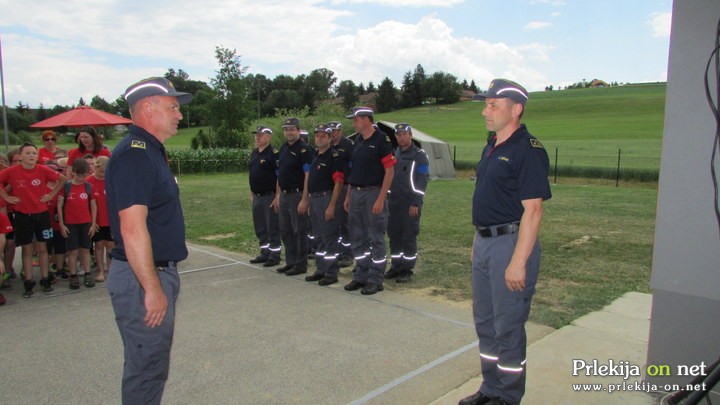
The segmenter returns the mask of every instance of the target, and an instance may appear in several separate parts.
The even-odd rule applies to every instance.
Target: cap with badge
[[[346,118],[350,119],[356,117],[366,116],[371,117],[373,116],[374,112],[372,108],[363,106],[358,106],[360,107],[355,107],[352,109],[352,113],[346,116]]]
[[[487,92],[475,95],[472,99],[483,101],[488,98],[508,98],[523,105],[524,106],[528,99],[528,93],[526,89],[517,83],[506,79],[495,79],[490,84]]]
[[[154,77],[145,79],[128,87],[124,95],[124,98],[127,102],[129,107],[131,107],[140,100],[147,97],[159,95],[164,96],[176,97],[179,104],[188,104],[192,99],[192,94],[183,92],[176,91],[172,83],[167,79],[163,77]]]
[[[317,124],[319,125],[315,126],[314,131],[315,133],[322,132],[329,134],[332,133],[333,129],[327,124]]]
[[[333,131],[337,131],[342,129],[342,125],[340,122],[336,121],[332,121],[327,123],[327,127],[328,125]]]
[[[255,131],[251,132],[254,134],[267,134],[271,135],[273,134],[272,129],[269,128],[264,126],[257,126]]]
[[[282,128],[290,127],[294,127],[299,128],[300,126],[300,121],[298,118],[292,117],[287,117],[283,123]]]
[[[409,124],[405,123],[399,123],[394,126],[395,132],[412,132],[412,128]]]

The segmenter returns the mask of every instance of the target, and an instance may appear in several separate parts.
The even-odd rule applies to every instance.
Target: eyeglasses
[[[58,140],[55,138],[45,138],[44,141],[48,141],[55,142]]]

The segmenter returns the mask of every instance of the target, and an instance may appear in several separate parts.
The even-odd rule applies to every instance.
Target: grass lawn
[[[618,149],[622,150],[622,168],[658,169],[663,128],[666,84],[662,83],[650,85],[540,92],[532,92],[522,121],[527,125],[530,132],[543,142],[553,163],[558,148],[558,165],[613,167],[617,165]],[[448,143],[459,161],[477,162],[487,137],[481,112],[484,104],[468,101],[445,106],[433,105],[401,110],[377,115],[377,119],[395,122],[407,122],[420,130]]]
[[[619,188],[601,185],[565,184],[553,186],[553,198],[546,203],[542,230],[543,258],[541,274],[531,313],[531,321],[558,328],[587,313],[601,308],[628,291],[648,292],[653,239],[657,190],[650,188]],[[389,287],[397,290],[423,289],[451,300],[466,300],[471,297],[469,258],[473,233],[470,202],[474,184],[465,177],[454,180],[432,181],[428,187],[419,240],[419,259],[415,281],[405,286],[388,283]],[[257,243],[253,231],[247,173],[242,174],[188,175],[179,178],[189,240],[251,255],[257,254]]]

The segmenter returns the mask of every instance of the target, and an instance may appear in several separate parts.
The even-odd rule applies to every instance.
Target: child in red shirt
[[[47,247],[46,242],[52,238],[52,231],[47,204],[62,188],[65,177],[57,172],[43,165],[37,165],[38,151],[34,144],[26,143],[19,148],[21,159],[21,164],[0,171],[0,196],[9,204],[13,206],[15,213],[15,244],[22,247],[22,254],[23,270],[25,278],[24,285],[26,291],[22,294],[26,299],[32,296],[34,287],[33,274],[33,238],[35,236],[41,272],[41,285],[43,292],[48,293],[53,291],[48,278],[49,268]],[[48,183],[56,182],[55,187],[49,192]],[[5,190],[6,186],[11,186],[10,193]]]
[[[59,195],[57,207],[58,220],[62,234],[66,239],[68,264],[70,275],[70,289],[79,289],[77,270],[78,251],[81,264],[85,272],[84,279],[84,285],[89,288],[94,287],[96,283],[91,276],[90,259],[91,238],[94,234],[96,228],[97,206],[92,191],[92,186],[85,181],[89,168],[86,160],[78,159],[73,162],[71,169],[73,178],[64,185],[64,192]]]
[[[5,211],[5,206],[4,201],[0,201],[0,254],[4,251],[6,240],[6,234],[7,234],[13,231],[12,224],[11,226],[10,221]],[[4,262],[0,259],[0,285],[4,282],[5,278],[5,269]],[[6,303],[6,299],[2,293],[0,293],[0,305],[4,305]]]
[[[114,241],[111,234],[105,190],[105,168],[109,158],[104,156],[100,156],[95,161],[95,173],[86,179],[93,187],[93,192],[97,205],[97,231],[93,237],[95,258],[97,268],[96,281],[101,282],[105,281],[105,272],[109,269],[110,261],[109,253],[114,248]]]

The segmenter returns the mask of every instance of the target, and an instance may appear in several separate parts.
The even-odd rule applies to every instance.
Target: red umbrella
[[[94,109],[88,106],[79,106],[71,110],[64,112],[29,126],[32,128],[52,128],[64,126],[65,127],[100,126],[127,125],[132,123],[132,121],[123,117]]]

